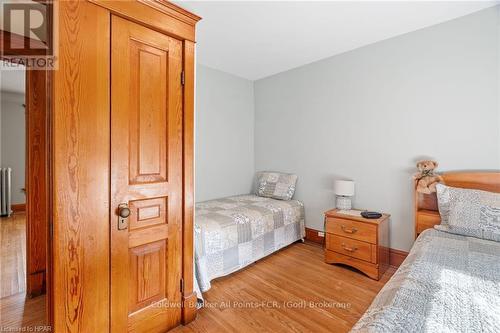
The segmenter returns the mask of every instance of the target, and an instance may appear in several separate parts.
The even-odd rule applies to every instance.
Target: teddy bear
[[[443,179],[440,175],[434,174],[434,169],[436,169],[438,165],[437,161],[427,160],[423,160],[416,163],[419,171],[413,177],[417,182],[416,190],[420,193],[428,194],[436,192],[436,183],[442,183]]]

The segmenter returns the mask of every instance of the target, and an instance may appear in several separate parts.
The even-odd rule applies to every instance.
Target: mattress
[[[293,200],[286,201],[260,197],[253,195],[243,195],[203,202],[196,204],[195,217],[195,272],[198,288],[203,292],[211,288],[210,281],[218,277],[224,276],[240,269],[296,241],[305,237],[304,212],[303,204],[299,201]]]
[[[405,261],[377,296],[367,311],[350,332],[500,332],[500,243],[486,240],[452,234],[432,229],[428,229],[420,235]]]

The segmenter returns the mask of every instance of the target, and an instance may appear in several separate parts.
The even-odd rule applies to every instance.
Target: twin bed
[[[304,208],[302,202],[295,200],[280,200],[252,195],[244,195],[231,197],[199,203],[196,206],[195,241],[195,264],[196,278],[201,293],[211,288],[210,281],[218,277],[225,276],[305,237]]]
[[[264,257],[305,237],[304,206],[300,201],[291,200],[295,190],[296,175],[269,172],[257,173],[257,186],[255,195],[241,195],[203,202],[196,204],[195,237],[195,272],[197,285],[198,297],[202,300],[201,293],[209,290],[211,286],[210,281],[216,278],[224,276],[236,271]]]
[[[354,327],[351,332],[500,332],[500,243],[492,241],[452,234],[428,228],[419,236],[410,253],[398,270],[377,296],[367,311]]]
[[[466,228],[456,233],[444,224],[443,211],[449,210],[449,204],[439,204],[439,211],[436,195],[416,195],[415,205],[416,231],[419,235],[408,256],[390,280],[383,288],[364,315],[353,328],[351,332],[500,332],[500,242],[493,240],[500,231],[499,196],[475,193],[465,195],[457,205],[460,216],[453,217],[467,221],[478,220],[479,228],[474,229],[473,223],[466,223]],[[462,189],[472,189],[500,193],[500,172],[490,173],[451,173],[443,175],[446,185]],[[452,193],[444,197],[453,200],[459,195]],[[498,210],[495,214],[487,214],[493,208]],[[472,235],[480,230],[474,238],[463,233]]]

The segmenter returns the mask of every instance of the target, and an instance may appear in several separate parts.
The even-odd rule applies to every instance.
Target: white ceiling
[[[175,1],[181,6],[203,17],[197,27],[197,62],[251,80],[255,80],[297,67],[376,42],[472,13],[499,3],[499,1],[409,1],[405,2],[387,1],[325,1],[319,2],[297,1]]]

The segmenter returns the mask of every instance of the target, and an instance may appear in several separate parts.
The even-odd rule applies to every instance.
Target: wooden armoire
[[[52,74],[52,226],[49,320],[55,333],[164,332],[180,324],[192,321],[196,314],[196,296],[193,290],[193,117],[195,26],[200,17],[164,0],[66,0],[54,2],[54,26],[58,67]]]

